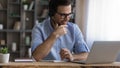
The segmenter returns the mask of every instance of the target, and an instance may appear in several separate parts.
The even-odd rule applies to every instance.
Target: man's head
[[[59,6],[66,6],[71,5],[71,0],[50,0],[49,5],[49,14],[50,18],[52,15],[53,17],[55,13],[56,13]]]
[[[54,19],[55,22],[59,25],[66,25],[69,20],[72,13],[72,7],[71,2],[72,4],[71,0],[50,0],[49,5],[49,16]]]

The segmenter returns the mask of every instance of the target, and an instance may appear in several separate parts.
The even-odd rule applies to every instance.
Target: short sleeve
[[[32,31],[32,36],[31,49],[32,53],[34,51],[36,47],[40,45],[43,41],[41,30],[39,27],[40,27],[40,24],[36,24],[38,25],[35,25]]]
[[[74,28],[75,32],[75,41],[74,50],[72,50],[76,53],[87,52],[89,52],[89,49],[85,41],[84,40],[82,33],[79,27],[75,24]]]

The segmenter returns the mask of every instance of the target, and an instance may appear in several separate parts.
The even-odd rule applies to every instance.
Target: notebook
[[[95,63],[110,63],[115,62],[116,59],[118,54],[120,51],[120,41],[95,41],[93,44],[89,54],[86,60],[87,61],[73,61],[71,62],[80,63],[88,63],[86,64]]]

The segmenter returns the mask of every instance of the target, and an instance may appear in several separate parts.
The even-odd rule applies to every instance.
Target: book
[[[13,61],[17,62],[33,62],[34,60],[30,58],[18,58]]]

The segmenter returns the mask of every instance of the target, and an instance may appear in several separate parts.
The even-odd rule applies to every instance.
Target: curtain
[[[89,0],[88,5],[89,3],[88,8],[88,13],[86,33],[86,41],[90,49],[94,41],[120,41],[120,0]],[[120,52],[116,60],[116,61],[120,61]]]
[[[90,48],[91,46],[94,40],[95,41],[117,41],[115,40],[120,41],[120,0],[89,0],[88,11],[87,25],[86,38],[87,43],[89,46]]]

